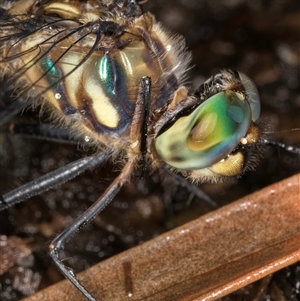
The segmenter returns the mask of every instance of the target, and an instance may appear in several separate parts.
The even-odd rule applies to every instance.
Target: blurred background
[[[300,132],[296,130],[300,128],[300,89],[299,76],[300,54],[300,2],[296,0],[279,1],[245,0],[212,1],[196,0],[150,0],[144,5],[145,11],[150,10],[165,26],[185,37],[189,48],[193,55],[192,69],[190,71],[190,85],[195,89],[204,81],[221,69],[228,68],[238,70],[248,75],[257,85],[262,101],[262,120],[266,121],[270,139],[283,142],[300,147]],[[120,167],[109,163],[104,169],[86,173],[56,189],[35,197],[4,212],[0,212],[1,230],[0,248],[20,248],[22,256],[9,258],[12,267],[0,277],[0,300],[17,300],[64,278],[48,257],[48,245],[51,239],[87,208],[101,193],[115,177]],[[119,252],[141,243],[214,209],[214,208],[191,194],[187,189],[174,185],[166,189],[157,176],[153,174],[141,179],[135,178],[105,210],[102,214],[71,240],[65,251],[69,264],[77,272]],[[18,136],[13,136],[1,131],[0,191],[4,193],[82,156],[82,149],[75,145],[69,145]],[[221,206],[238,199],[252,192],[297,173],[300,166],[299,157],[271,147],[266,147],[263,157],[258,167],[241,178],[227,183],[219,184],[203,184],[200,188]],[[259,300],[299,300],[300,266],[295,265],[274,275],[265,287],[265,292]],[[253,295],[260,289],[261,281],[222,300],[254,300]],[[21,117],[27,120],[39,120],[39,114],[27,111]]]

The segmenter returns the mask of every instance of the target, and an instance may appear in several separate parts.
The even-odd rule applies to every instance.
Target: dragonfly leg
[[[129,180],[132,174],[134,169],[135,161],[130,159],[126,164],[117,178],[116,178],[97,201],[90,207],[69,226],[54,239],[50,245],[50,255],[64,276],[72,282],[76,287],[88,300],[92,301],[96,301],[95,297],[83,286],[77,278],[75,274],[71,269],[64,265],[63,261],[59,257],[59,253],[64,247],[68,240],[78,232],[98,214],[109,204],[119,191],[124,184]]]
[[[39,194],[64,183],[79,175],[88,169],[92,169],[105,163],[109,159],[111,155],[112,149],[96,155],[79,159],[55,170],[47,174],[21,186],[3,195],[0,199],[0,211],[1,211],[15,204],[30,198],[31,197]]]

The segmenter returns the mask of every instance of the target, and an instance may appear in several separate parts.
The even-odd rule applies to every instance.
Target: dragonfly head
[[[198,88],[194,96],[188,96],[170,111],[163,115],[156,129],[155,144],[156,149],[162,160],[174,169],[178,170],[194,180],[207,180],[214,181],[225,177],[236,176],[244,172],[251,156],[248,151],[259,141],[261,132],[256,122],[260,114],[260,102],[257,90],[252,81],[245,74],[226,70],[211,78]]]

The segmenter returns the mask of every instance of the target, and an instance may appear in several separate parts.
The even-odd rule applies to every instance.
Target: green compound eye
[[[158,153],[166,163],[176,168],[184,170],[196,170],[208,167],[223,159],[234,150],[242,138],[246,135],[251,123],[251,108],[243,93],[228,90],[216,94],[211,97],[194,110],[190,115],[179,118],[170,128],[155,138],[155,145]]]

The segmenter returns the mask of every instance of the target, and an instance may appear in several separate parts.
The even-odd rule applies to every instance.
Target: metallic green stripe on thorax
[[[46,101],[71,119],[81,122],[92,131],[100,134],[113,133],[119,135],[129,129],[133,117],[140,79],[146,75],[152,79],[152,86],[153,108],[159,108],[166,103],[178,85],[176,76],[170,72],[164,72],[172,69],[171,65],[172,60],[168,58],[168,52],[159,38],[152,30],[153,16],[149,14],[145,14],[126,28],[121,35],[117,36],[102,34],[99,43],[95,46],[96,33],[88,33],[91,28],[77,30],[81,25],[74,22],[69,29],[44,27],[33,34],[28,39],[11,50],[23,53],[19,62],[19,68],[24,67],[23,75],[35,89],[38,95],[42,95]],[[96,48],[87,60],[84,59],[92,47]],[[66,12],[66,14],[77,14],[74,8]],[[63,2],[55,8],[59,11],[64,7]],[[73,32],[68,37],[64,38],[69,32]],[[86,34],[85,38],[81,38],[82,34]],[[57,33],[63,29],[63,34]],[[51,6],[51,2],[47,5]]]

